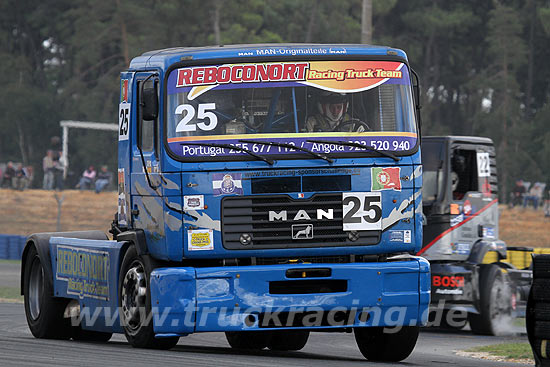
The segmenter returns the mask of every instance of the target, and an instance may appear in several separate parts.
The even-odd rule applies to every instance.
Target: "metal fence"
[[[26,236],[12,235],[0,234],[0,259],[20,260],[26,240]]]

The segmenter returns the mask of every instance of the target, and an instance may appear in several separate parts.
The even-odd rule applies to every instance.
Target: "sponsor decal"
[[[464,201],[463,210],[464,215],[468,216],[472,214],[472,206],[469,200]]]
[[[203,250],[214,250],[213,235],[213,229],[200,229],[198,230],[188,230],[188,251]]]
[[[292,232],[292,238],[297,240],[300,239],[313,239],[313,224],[297,224],[291,226]]]
[[[128,86],[129,80],[127,79],[123,79],[121,80],[120,99],[120,103],[123,103],[128,101]]]
[[[290,55],[294,56],[299,55],[317,55],[340,54],[346,54],[347,52],[346,48],[332,47],[328,49],[324,48],[299,48],[293,47],[291,48],[280,48],[276,49],[272,48],[266,49],[258,49],[247,51],[239,52],[237,56],[257,56],[286,55]]]
[[[435,287],[443,287],[460,288],[464,287],[465,281],[464,276],[448,276],[432,275],[432,286]]]
[[[408,73],[403,63],[386,61],[313,61],[311,62],[286,62],[233,64],[187,67],[178,69],[169,75],[169,94],[178,92],[178,88],[191,88],[187,97],[192,100],[211,89],[225,85],[237,85],[243,83],[268,83],[279,82],[292,83],[296,85],[309,85],[326,90],[337,92],[355,92],[367,90],[390,81],[402,84],[409,84]]]
[[[397,152],[410,150],[416,143],[416,133],[396,132],[318,132],[309,134],[297,133],[251,134],[190,136],[169,138],[168,142],[172,151],[183,157],[205,157],[238,156],[247,154],[235,149],[208,146],[192,145],[188,143],[200,142],[229,144],[233,146],[250,150],[259,154],[281,155],[296,154],[298,150],[289,148],[272,146],[256,143],[242,143],[240,139],[251,139],[268,142],[292,144],[321,154],[342,153],[353,153],[369,151],[367,149],[337,145],[336,141],[343,141],[371,146],[377,149]],[[327,143],[318,143],[312,142],[317,138],[329,141],[334,140],[335,144]],[[202,123],[191,125],[195,132],[195,127]],[[213,127],[212,123],[203,127]]]
[[[404,242],[404,235],[403,231],[391,231],[389,232],[390,238],[390,242]]]
[[[488,238],[495,238],[495,232],[493,227],[483,227],[483,237]]]
[[[118,168],[118,207],[117,214],[118,224],[124,226],[128,226],[128,214],[129,212],[128,207],[128,203],[126,199],[125,186],[125,172],[124,168]]]
[[[67,281],[67,294],[76,295],[81,299],[86,297],[104,300],[109,300],[109,282],[110,256],[107,251],[102,251],[66,246],[58,245],[56,255],[56,280]]]
[[[395,231],[390,231],[390,242],[394,242],[411,243],[412,237],[412,231],[410,230],[399,230]]]
[[[468,255],[470,252],[470,245],[467,243],[451,243],[451,247],[452,251],[453,254],[464,255]]]
[[[491,186],[488,179],[486,178],[483,179],[482,188],[482,192],[484,197],[489,198],[492,196],[491,187]]]
[[[453,204],[455,203],[451,204],[450,205],[450,214],[452,215],[456,215],[460,214],[460,208],[459,204]]]
[[[216,66],[184,68],[178,69],[176,87],[193,86],[215,84],[240,83],[250,83],[280,81],[302,81],[306,79],[306,71],[309,66],[309,62],[300,62],[296,63],[270,63],[248,64],[233,64]]]
[[[378,167],[373,167],[371,170],[371,191],[392,190],[401,191],[400,167],[390,167],[386,168]]]
[[[464,215],[462,214],[460,214],[453,218],[451,218],[450,223],[451,227],[452,227],[458,224],[464,220]]]
[[[461,295],[463,294],[463,290],[459,288],[453,289],[443,289],[439,288],[435,290],[436,295],[437,294],[448,295]]]
[[[204,195],[187,195],[185,196],[184,197],[184,210],[200,210],[205,209],[204,200]]]
[[[236,195],[243,195],[242,180],[242,175],[239,173],[215,173],[212,175],[213,179],[213,190],[214,196],[227,195],[235,194]]]
[[[411,233],[412,235],[412,231],[410,230],[404,230],[404,243],[411,243],[412,238]]]

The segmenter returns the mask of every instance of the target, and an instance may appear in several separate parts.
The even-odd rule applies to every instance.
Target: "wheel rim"
[[[509,292],[506,281],[501,275],[497,280],[491,290],[491,297],[492,301],[490,305],[490,314],[492,320],[499,318],[506,317],[511,314],[511,304],[510,302],[511,296],[508,294]]]
[[[146,280],[144,268],[142,263],[138,261],[134,261],[124,276],[121,293],[122,316],[124,324],[128,332],[133,333],[137,332],[141,326],[143,318],[145,314],[146,300]]]
[[[44,280],[43,269],[39,260],[36,256],[32,262],[30,275],[29,280],[28,297],[28,301],[29,311],[32,319],[35,320],[40,316],[40,303],[43,286],[43,278]]]

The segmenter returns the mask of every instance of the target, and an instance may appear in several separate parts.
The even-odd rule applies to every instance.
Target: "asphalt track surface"
[[[4,261],[0,261],[0,287],[20,288],[20,268],[21,266],[19,262]]]
[[[269,351],[247,352],[231,349],[222,333],[212,333],[196,334],[182,338],[177,346],[169,351],[159,351],[130,348],[123,335],[115,335],[111,341],[104,344],[69,341],[35,339],[28,330],[22,304],[0,303],[0,366],[130,366],[134,367],[139,366],[265,366],[355,366],[364,365],[387,366],[399,365],[406,366],[526,366],[522,364],[489,361],[457,356],[453,351],[467,349],[477,346],[508,342],[526,342],[526,336],[512,337],[494,337],[474,336],[468,331],[458,332],[422,331],[416,348],[409,358],[398,364],[368,363],[359,352],[352,334],[338,333],[312,333],[306,347],[298,352],[273,352]]]

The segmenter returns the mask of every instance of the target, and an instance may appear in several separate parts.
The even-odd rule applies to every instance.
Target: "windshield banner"
[[[265,63],[229,64],[214,66],[202,66],[183,68],[178,69],[170,74],[168,82],[168,94],[188,92],[188,99],[192,100],[204,93],[217,87],[234,88],[243,88],[242,83],[269,83],[269,86],[281,86],[281,82],[288,86],[308,85],[328,91],[346,93],[364,91],[385,83],[396,84],[410,84],[410,79],[406,68],[403,63],[380,61],[315,61],[313,62],[285,62]]]
[[[271,143],[285,143],[307,149],[319,154],[340,153],[354,153],[369,152],[369,149],[351,146],[341,145],[342,142],[356,143],[366,145],[378,150],[395,151],[407,151],[413,148],[416,143],[417,134],[402,132],[374,133],[320,133],[300,134],[261,134],[234,136],[194,136],[169,139],[170,150],[184,158],[203,157],[244,156],[248,155],[244,151],[221,147],[209,146],[209,144],[229,144],[236,147],[246,149],[254,153],[264,155],[282,155],[302,152],[298,150],[287,147],[260,144],[260,141]],[[243,140],[255,140],[259,143],[241,142]],[[315,142],[315,140],[322,140],[322,142]],[[331,140],[335,143],[326,143]]]

